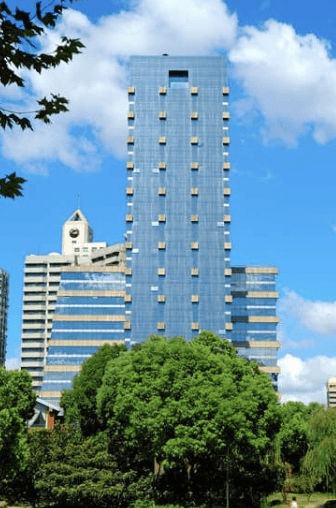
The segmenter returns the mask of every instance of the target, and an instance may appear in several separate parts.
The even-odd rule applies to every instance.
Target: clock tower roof
[[[62,254],[75,254],[81,252],[82,248],[84,248],[84,244],[92,243],[93,239],[93,232],[89,224],[89,223],[80,209],[77,209],[67,220],[63,225],[62,238]]]
[[[82,222],[89,223],[80,209],[77,209],[67,220],[66,222]]]

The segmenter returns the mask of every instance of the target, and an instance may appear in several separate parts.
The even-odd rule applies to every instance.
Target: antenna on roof
[[[80,209],[80,194],[77,194],[77,206],[78,204],[77,209]]]

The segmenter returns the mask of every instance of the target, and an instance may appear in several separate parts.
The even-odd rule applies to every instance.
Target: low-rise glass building
[[[58,404],[63,390],[72,389],[72,380],[80,371],[81,365],[106,343],[113,344],[124,342],[125,311],[125,281],[124,266],[101,266],[83,265],[62,268],[61,277],[53,320],[51,335],[48,345],[48,352],[44,368],[42,385],[39,395],[44,400],[53,404]]]
[[[277,326],[279,321],[276,310],[278,294],[276,290],[276,279],[279,269],[272,267],[232,267],[231,290],[232,301],[231,316],[232,324],[231,339],[237,350],[239,355],[260,365],[260,369],[268,373],[272,381],[273,386],[277,391],[278,376],[280,369],[277,365],[277,353],[280,345],[277,339]]]

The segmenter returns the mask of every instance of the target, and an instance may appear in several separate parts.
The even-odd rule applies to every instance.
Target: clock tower
[[[67,220],[63,225],[62,242],[62,254],[70,255],[78,253],[82,251],[84,244],[88,244],[92,242],[93,238],[93,232],[87,220],[81,211],[78,208]]]

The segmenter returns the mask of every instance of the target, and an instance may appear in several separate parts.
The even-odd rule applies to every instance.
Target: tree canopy
[[[26,430],[25,421],[32,416],[36,400],[36,395],[32,390],[32,377],[25,371],[7,371],[3,368],[0,368],[0,481],[13,472],[13,471],[22,469],[25,465],[28,459],[28,448],[26,438]]]
[[[309,441],[308,433],[309,431],[309,419],[314,412],[322,408],[321,404],[315,403],[311,403],[307,406],[301,402],[295,401],[289,401],[281,406],[281,413],[282,419],[281,428],[277,438],[280,446],[281,459],[291,465],[296,473],[300,470],[300,463],[302,459],[308,451]]]
[[[116,508],[126,508],[134,500],[143,487],[143,482],[137,481],[135,471],[130,471],[123,473],[119,471],[113,456],[109,453],[106,436],[101,433],[86,439],[76,442],[71,436],[72,432],[65,428],[56,428],[52,433],[46,431],[49,442],[47,449],[48,461],[44,460],[42,467],[37,463],[37,472],[35,480],[36,498],[39,504],[48,505],[51,499],[55,507],[71,508],[84,506],[90,508],[108,508],[112,506]],[[35,432],[35,440],[38,445],[39,432]]]
[[[26,87],[26,82],[21,71],[34,71],[40,73],[58,66],[63,62],[67,63],[84,47],[80,40],[63,36],[51,52],[46,53],[41,50],[41,39],[47,30],[53,29],[67,5],[76,0],[53,0],[44,6],[41,1],[36,2],[34,12],[29,12],[18,7],[11,9],[6,2],[0,2],[0,23],[1,27],[0,42],[0,84],[4,87],[13,85],[22,88]],[[37,107],[33,111],[27,112],[13,111],[0,104],[0,127],[4,129],[17,126],[23,130],[33,128],[32,118],[49,124],[52,115],[67,111],[68,100],[52,91],[49,97],[42,97],[37,100]],[[25,180],[14,172],[0,179],[0,196],[12,198],[22,195],[22,187]]]
[[[164,473],[158,481],[165,484],[165,490],[174,501],[193,495],[199,501],[222,498],[230,491],[237,506],[248,503],[252,506],[259,502],[260,496],[274,488],[272,472],[274,438],[279,429],[280,407],[268,376],[255,364],[237,356],[235,348],[226,341],[209,332],[203,332],[189,343],[179,337],[167,340],[163,337],[153,336],[133,350],[121,355],[108,363],[102,385],[98,392],[98,414],[108,429],[111,449],[117,456],[120,467],[152,470],[155,460]]]
[[[76,423],[83,436],[88,436],[96,434],[102,427],[101,422],[98,417],[97,412],[97,404],[96,400],[98,390],[102,383],[107,363],[111,360],[119,356],[121,352],[126,351],[125,345],[113,345],[105,344],[90,358],[83,364],[79,376],[75,377],[73,381],[73,389],[62,392],[61,405],[65,411],[65,421],[70,424]]]
[[[326,410],[321,409],[313,413],[309,421],[309,449],[303,461],[302,469],[305,474],[315,478],[322,482],[327,489],[331,489],[335,494],[336,490],[336,412],[335,408],[330,408]]]

